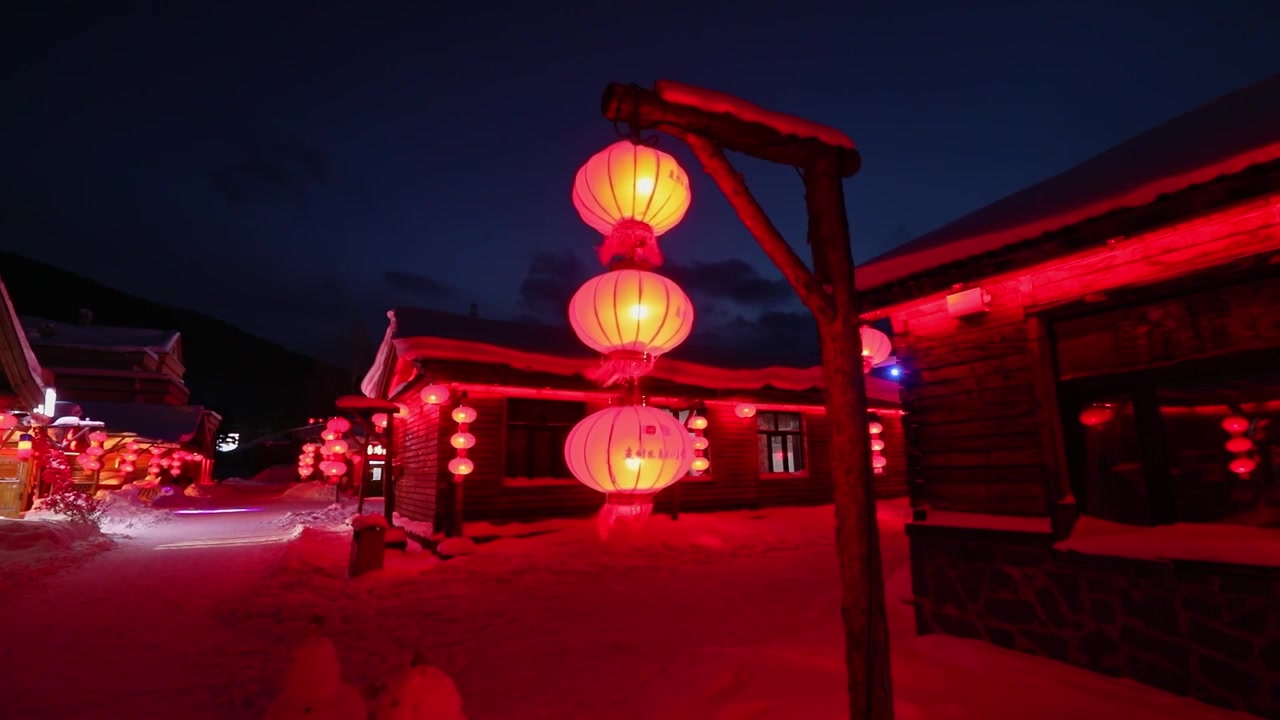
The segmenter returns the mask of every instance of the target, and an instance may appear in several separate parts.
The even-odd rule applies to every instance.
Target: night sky
[[[841,128],[864,153],[863,171],[846,184],[855,255],[861,261],[1058,171],[1190,108],[1276,72],[1280,3],[1257,0],[1096,0],[958,3],[951,0],[664,2],[112,2],[22,2],[4,28],[8,73],[3,110],[3,246],[143,296],[204,311],[295,348],[342,359],[357,324],[379,337],[390,305],[416,305],[465,313],[474,301],[482,316],[562,318],[565,301],[581,279],[600,270],[591,249],[599,239],[575,214],[568,194],[576,167],[617,136],[599,113],[599,95],[610,80],[649,84],[660,77],[702,86]],[[794,327],[800,306],[688,152],[673,139],[662,139],[692,175],[694,201],[686,221],[662,240],[670,271],[692,292],[700,314],[697,332],[739,344]],[[794,170],[737,159],[751,186],[792,243],[803,249],[803,197]]]

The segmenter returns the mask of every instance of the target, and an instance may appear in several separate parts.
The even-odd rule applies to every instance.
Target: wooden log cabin
[[[452,405],[441,408],[424,404],[419,393],[428,382],[449,385],[479,412],[470,430],[478,440],[468,454],[476,468],[465,480],[465,520],[517,520],[589,514],[600,509],[604,497],[580,484],[568,471],[562,454],[566,434],[580,419],[614,401],[620,391],[600,387],[583,376],[600,359],[577,340],[570,329],[486,319],[404,307],[389,312],[390,323],[375,360],[361,387],[367,396],[399,402],[405,409],[393,441],[397,474],[396,508],[409,518],[433,522],[437,528],[450,528],[452,480],[445,467],[455,452],[448,442],[455,428],[448,414]],[[710,470],[699,478],[687,477],[656,496],[655,512],[698,511],[833,502],[827,449],[830,438],[822,401],[820,368],[774,367],[753,369],[713,367],[695,362],[696,354],[683,347],[661,358],[643,384],[649,404],[667,408],[683,420],[691,413],[707,416]],[[868,376],[871,416],[884,426],[886,467],[877,477],[876,492],[883,497],[905,494],[904,460],[896,382]],[[755,417],[740,418],[734,410],[744,402],[756,409]]]
[[[868,320],[890,318],[902,371],[912,522],[908,525],[917,629],[981,639],[1264,716],[1280,715],[1280,360],[1280,75],[1189,112],[1074,167],[870,261],[857,272]]]

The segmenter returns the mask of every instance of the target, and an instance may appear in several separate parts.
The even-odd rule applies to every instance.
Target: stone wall
[[[909,525],[916,614],[920,633],[941,632],[962,637],[982,639],[1001,646],[1070,663],[1110,675],[1125,677],[1174,693],[1192,696],[1205,702],[1270,718],[1280,718],[1280,571],[1209,563],[1137,561],[1054,551],[1050,536]]]

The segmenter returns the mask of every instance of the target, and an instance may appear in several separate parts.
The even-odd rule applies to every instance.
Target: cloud
[[[741,259],[731,258],[713,262],[695,262],[685,265],[670,263],[662,267],[662,272],[680,285],[690,295],[713,299],[726,300],[749,306],[760,306],[773,305],[793,298],[793,291],[784,278],[769,279],[754,267]]]
[[[537,251],[531,259],[527,272],[519,287],[519,298],[525,314],[546,319],[555,318],[563,319],[568,304],[574,293],[590,275],[587,264],[578,254],[568,248],[554,251]]]
[[[408,292],[422,299],[435,302],[454,298],[458,293],[457,289],[443,282],[422,274],[394,270],[384,272],[383,277],[394,288]]]
[[[300,142],[287,142],[268,147],[255,147],[248,150],[237,160],[213,171],[210,176],[214,187],[228,205],[237,206],[259,201],[275,203],[290,198],[305,201],[310,184],[326,182],[328,178],[328,158],[322,151]]]

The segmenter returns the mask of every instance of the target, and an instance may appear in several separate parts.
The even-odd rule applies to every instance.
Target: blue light
[[[901,372],[900,368],[896,366],[890,368],[889,372],[891,376],[896,377],[900,376]]]

